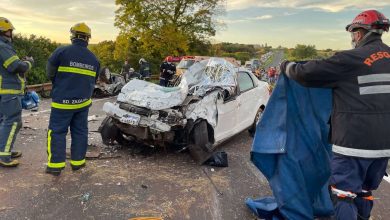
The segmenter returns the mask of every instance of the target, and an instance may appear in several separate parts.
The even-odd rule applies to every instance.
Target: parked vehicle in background
[[[149,82],[138,80],[132,80],[123,88],[115,103],[105,102],[103,109],[108,115],[99,129],[104,143],[115,141],[122,143],[126,140],[131,140],[139,143],[161,147],[175,146],[184,149],[188,148],[194,159],[200,164],[207,160],[219,144],[246,129],[253,133],[270,96],[268,84],[259,80],[249,71],[244,68],[236,67],[223,58],[212,58],[195,63],[183,75],[180,84],[176,87],[163,87]]]
[[[107,69],[103,69],[100,74],[95,86],[93,93],[93,97],[96,98],[101,98],[109,96],[113,96],[118,95],[125,84],[126,84],[125,79],[122,75],[109,72],[109,70]]]

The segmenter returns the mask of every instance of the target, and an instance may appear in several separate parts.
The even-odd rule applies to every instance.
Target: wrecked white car
[[[223,58],[212,58],[195,63],[185,72],[178,87],[164,87],[148,82],[140,80],[132,80],[123,87],[115,103],[105,103],[103,109],[108,115],[99,129],[104,142],[116,141],[120,143],[125,139],[131,139],[137,142],[149,145],[166,147],[171,146],[177,146],[188,149],[196,161],[202,163],[210,157],[218,144],[246,129],[253,132],[269,98],[269,87],[267,83],[260,81],[250,72],[243,68],[237,68]]]

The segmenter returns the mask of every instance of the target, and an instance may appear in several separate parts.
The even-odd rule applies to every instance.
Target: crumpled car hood
[[[187,87],[163,87],[156,84],[141,80],[134,79],[129,82],[122,88],[121,92],[118,96],[117,101],[123,102],[146,108],[153,110],[160,110],[170,108],[179,105],[183,102],[187,95]]]
[[[118,96],[118,101],[127,103],[153,110],[161,110],[170,108],[181,105],[184,101],[188,94],[201,97],[205,96],[208,92],[218,88],[225,90],[230,94],[234,94],[236,89],[236,71],[234,66],[229,62],[221,58],[210,58],[210,59],[197,62],[188,69],[183,75],[179,86],[175,87],[163,87],[150,82],[134,79],[125,85]]]

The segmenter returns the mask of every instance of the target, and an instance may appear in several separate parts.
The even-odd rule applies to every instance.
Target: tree
[[[116,45],[114,41],[102,41],[95,45],[90,45],[90,48],[93,53],[97,56],[100,62],[101,67],[107,67],[112,71],[114,72],[119,70],[121,66],[121,65],[120,61],[116,60],[114,54],[115,47]]]
[[[140,47],[138,51],[147,56],[152,56],[161,59],[169,55],[182,55],[189,51],[189,46],[199,41],[203,42],[207,41],[209,37],[215,35],[217,23],[213,20],[213,16],[222,12],[224,0],[116,0],[116,5],[120,6],[116,13],[116,20],[115,24],[120,30],[120,35],[126,36],[129,39],[134,39]]]
[[[34,59],[34,65],[32,69],[28,72],[27,77],[27,84],[36,84],[43,83],[48,81],[46,74],[46,64],[48,59],[51,53],[60,45],[48,39],[43,37],[38,37],[34,35],[30,35],[28,38],[19,34],[15,34],[13,38],[13,43],[19,57],[22,58],[26,56],[32,56]]]
[[[304,45],[298,44],[294,49],[291,54],[293,57],[299,60],[315,58],[313,57],[317,56],[317,50],[315,49],[315,45]]]

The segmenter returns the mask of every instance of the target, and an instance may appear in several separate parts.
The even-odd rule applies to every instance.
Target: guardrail
[[[46,92],[50,92],[52,89],[52,83],[44,83],[42,84],[28,85],[27,88],[30,91],[34,91],[38,93],[42,94]],[[151,80],[157,80],[159,79],[159,75],[152,75],[151,78]]]
[[[52,89],[52,83],[44,83],[42,84],[29,85],[28,84],[27,89],[31,91],[36,91],[37,93],[41,93],[50,92]]]

